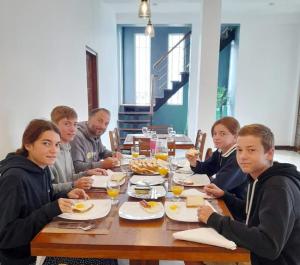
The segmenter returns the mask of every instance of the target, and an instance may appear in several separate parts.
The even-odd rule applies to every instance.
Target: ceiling
[[[300,13],[300,0],[222,0],[222,13],[256,14],[291,14]],[[198,11],[201,5],[202,0],[151,0],[151,8],[153,12],[158,13],[166,13],[189,12],[193,13]],[[137,12],[137,7],[139,4],[140,0],[103,0],[101,1],[109,5],[118,13],[126,13]]]

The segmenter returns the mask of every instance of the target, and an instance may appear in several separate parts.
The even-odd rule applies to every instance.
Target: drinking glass
[[[180,200],[180,196],[184,189],[184,186],[179,184],[174,181],[175,179],[173,174],[171,181],[171,190],[174,196],[174,201],[178,201]]]
[[[148,128],[146,127],[142,127],[142,132],[144,136],[147,136],[148,134]]]
[[[173,156],[171,157],[169,157],[168,161],[169,163],[169,167],[172,175],[173,177],[175,170],[176,172],[177,166],[177,161],[175,157]]]
[[[159,174],[164,177],[168,175],[167,174],[169,173],[169,168],[167,167],[159,167],[158,170]]]
[[[122,158],[121,158],[120,162],[120,166],[121,170],[125,175],[127,178],[129,175],[129,163],[128,159]]]
[[[131,154],[133,159],[138,158],[139,154],[139,146],[137,145],[133,146],[131,148]]]
[[[119,202],[117,198],[119,196],[120,190],[120,186],[119,182],[115,181],[107,181],[106,186],[106,190],[108,195],[111,199],[112,206],[118,203]]]
[[[156,141],[155,152],[155,158],[167,161],[168,157],[168,150],[167,139],[159,139]]]

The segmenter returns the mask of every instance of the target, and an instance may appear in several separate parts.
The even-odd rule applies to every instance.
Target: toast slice
[[[186,201],[186,207],[198,207],[202,205],[204,205],[204,198],[202,196],[196,195],[192,195],[194,196],[187,196]]]

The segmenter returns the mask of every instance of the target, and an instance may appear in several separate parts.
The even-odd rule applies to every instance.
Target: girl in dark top
[[[197,155],[191,155],[187,153],[186,156],[190,163],[193,172],[203,174],[207,174],[210,178],[212,182],[222,189],[234,194],[240,198],[244,198],[246,192],[247,180],[246,176],[239,167],[236,160],[236,144],[237,136],[240,126],[238,121],[232,117],[224,117],[214,123],[211,129],[214,144],[217,149],[208,160],[202,162],[197,159]]]
[[[88,197],[82,189],[75,189],[67,193],[54,194],[51,183],[51,178],[48,166],[54,164],[59,149],[60,137],[59,131],[55,125],[50,122],[43,120],[32,120],[24,131],[22,142],[22,147],[14,153],[8,154],[6,158],[0,162],[0,250],[0,261],[2,265],[23,265],[34,264],[35,258],[30,255],[30,242],[39,231],[56,216],[62,213],[71,212],[73,201],[67,198],[79,199],[87,199]]]

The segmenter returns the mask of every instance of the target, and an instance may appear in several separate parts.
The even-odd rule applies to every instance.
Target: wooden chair
[[[212,155],[213,153],[212,148],[207,148],[205,155],[205,160],[209,159]]]
[[[176,147],[175,140],[171,141],[168,141],[167,146],[168,144],[168,156],[175,156],[176,151]]]
[[[152,125],[147,127],[149,128],[147,129],[154,131],[156,131],[157,134],[167,134],[168,132],[168,127],[171,127],[167,125]]]
[[[118,138],[116,134],[115,128],[113,131],[109,131],[109,135],[111,147],[111,150],[114,152],[120,152],[120,148]]]
[[[138,145],[139,147],[139,154],[141,155],[150,156],[151,152],[150,145],[150,138],[138,137],[133,137],[133,145]],[[175,141],[169,141],[167,142],[168,148],[168,156],[175,156],[176,151],[176,146]]]
[[[195,149],[199,150],[199,157],[200,161],[202,161],[204,148],[205,144],[206,137],[206,133],[204,133],[200,130],[198,130],[197,133],[195,144]]]
[[[123,146],[120,141],[120,136],[118,128],[114,128],[114,130],[113,131],[109,131],[109,135],[111,147],[111,150],[115,152],[121,152],[125,150],[126,150]],[[128,150],[127,151],[128,153]]]
[[[141,155],[150,156],[150,138],[139,137],[135,137],[134,135],[133,140],[133,145],[138,145],[139,147],[139,154]]]

